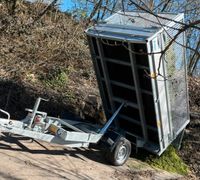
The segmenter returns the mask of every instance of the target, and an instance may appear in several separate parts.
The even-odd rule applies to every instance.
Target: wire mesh
[[[187,120],[188,118],[187,97],[187,88],[186,75],[186,71],[184,43],[184,33],[181,33],[175,40],[169,48],[166,53],[165,56],[167,67],[167,82],[168,88],[169,102],[169,106],[171,113],[169,113],[172,119],[173,131],[175,133],[180,129]],[[169,44],[176,35],[181,27],[181,25],[177,23],[173,27],[168,30],[164,32],[163,36],[164,42],[165,47]]]

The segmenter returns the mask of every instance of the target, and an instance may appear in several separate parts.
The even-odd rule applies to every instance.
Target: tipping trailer
[[[0,118],[0,131],[16,134],[52,143],[73,147],[88,147],[91,143],[96,144],[101,141],[106,147],[106,158],[114,165],[121,165],[125,163],[131,152],[131,147],[133,144],[136,148],[143,148],[158,155],[162,154],[168,146],[176,140],[180,145],[184,130],[189,121],[188,96],[186,75],[185,42],[186,42],[184,33],[180,34],[162,56],[161,53],[168,45],[173,37],[175,37],[184,20],[183,14],[160,14],[156,17],[147,13],[131,12],[122,12],[120,11],[101,22],[86,30],[87,35],[94,66],[105,113],[108,120],[103,127],[85,122],[49,117],[46,112],[42,112],[38,110],[40,102],[46,99],[38,98],[33,109],[26,109],[28,112],[26,118],[20,121],[10,119],[10,114],[0,108],[0,112],[6,114],[8,118]]]
[[[122,108],[116,121],[116,126],[125,131],[125,137],[137,148],[143,148],[157,155],[161,155],[169,145],[177,140],[178,144],[180,144],[185,128],[189,122],[188,94],[187,83],[186,48],[185,50],[186,38],[184,33],[178,34],[184,23],[184,14],[180,13],[181,14],[162,13],[155,15],[149,13],[133,11],[119,11],[106,19],[88,28],[86,32],[90,48],[92,58],[105,113],[108,119],[121,103],[126,101],[127,106]],[[172,41],[173,37],[176,40]]]

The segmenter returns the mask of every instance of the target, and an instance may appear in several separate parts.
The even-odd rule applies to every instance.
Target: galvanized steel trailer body
[[[178,32],[184,22],[184,14],[178,14],[162,13],[155,16],[148,13],[140,12],[125,12],[119,11],[103,21],[91,27],[86,30],[91,53],[105,112],[108,117],[115,111],[119,104],[125,101],[127,102],[127,108],[123,107],[119,114],[116,126],[125,131],[125,137],[138,147],[144,148],[154,153],[159,155],[176,139],[182,134],[186,126],[189,122],[188,93],[186,76],[187,72],[186,67],[185,50],[184,46],[186,42],[184,33],[180,34],[171,45],[164,55],[161,56],[161,53]]]

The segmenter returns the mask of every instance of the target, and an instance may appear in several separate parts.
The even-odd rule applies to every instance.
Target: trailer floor
[[[115,167],[107,164],[101,152],[96,149],[75,149],[69,148],[65,149],[61,146],[54,145],[42,142],[33,141],[27,138],[13,135],[11,137],[7,134],[1,134],[0,139],[0,179],[11,179],[15,180],[28,179],[52,179],[89,180],[93,179],[97,180],[108,179],[122,180],[131,179],[176,179],[180,177],[179,175],[171,174],[160,170],[156,170],[149,167],[145,164],[139,161],[132,158],[122,167]]]

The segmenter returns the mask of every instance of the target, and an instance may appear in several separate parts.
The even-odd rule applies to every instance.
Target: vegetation
[[[71,110],[81,109],[82,104],[87,98],[88,94],[97,94],[95,78],[85,35],[84,36],[85,25],[83,21],[78,23],[67,13],[61,13],[55,4],[48,5],[44,4],[39,1],[32,3],[25,1],[18,0],[14,1],[8,1],[0,0],[0,60],[1,65],[0,70],[0,85],[4,86],[4,83],[9,82],[10,85],[2,91],[0,101],[8,110],[18,106],[17,112],[24,111],[24,107],[31,107],[35,98],[39,96],[46,97],[50,99],[53,104],[59,103],[58,108],[54,109],[54,114],[56,110],[59,114],[61,110],[60,105],[64,109],[67,107]],[[26,101],[22,102],[22,98],[15,100],[10,99],[13,97],[19,97],[23,88],[28,92],[22,96],[28,96]],[[22,118],[17,116],[13,113],[11,113],[12,118]],[[49,107],[45,105],[44,110],[48,111]],[[13,102],[7,105],[5,104],[12,101]],[[50,102],[48,106],[53,106]]]
[[[171,172],[176,173],[178,173],[182,175],[187,175],[189,171],[189,169],[188,167],[183,161],[177,153],[176,149],[173,146],[169,146],[167,150],[159,157],[156,157],[152,155],[146,159],[146,162],[152,166],[158,168]]]

